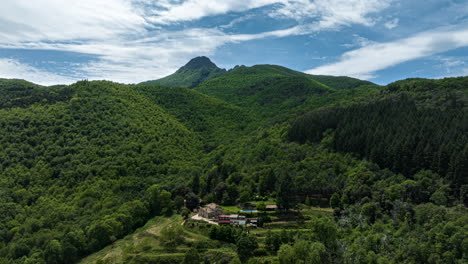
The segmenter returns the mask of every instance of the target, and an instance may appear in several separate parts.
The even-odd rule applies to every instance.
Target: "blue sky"
[[[0,78],[19,78],[47,85],[62,83],[67,84],[82,79],[104,79],[127,83],[135,83],[169,75],[193,57],[203,55],[208,56],[221,67],[229,69],[237,65],[276,64],[313,74],[344,75],[365,79],[381,84],[410,77],[437,78],[468,75],[468,0],[222,0],[91,0],[69,1],[45,0],[3,0],[0,12]]]

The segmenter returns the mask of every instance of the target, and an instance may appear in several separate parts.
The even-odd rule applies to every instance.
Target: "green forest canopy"
[[[251,199],[257,196],[276,198],[280,206],[291,208],[311,197],[318,200],[332,198],[336,216],[309,227],[316,236],[297,236],[270,248],[283,262],[300,259],[301,249],[308,248],[315,259],[325,262],[366,263],[380,262],[409,263],[462,263],[467,260],[466,235],[468,228],[467,201],[467,104],[468,78],[452,78],[440,80],[412,79],[397,82],[381,87],[360,80],[308,75],[274,65],[262,65],[251,67],[241,66],[219,76],[211,77],[193,89],[163,87],[151,85],[126,85],[102,81],[82,81],[69,86],[44,87],[20,80],[0,80],[0,263],[72,263],[133,231],[155,215],[168,215],[178,209],[175,201],[196,197],[226,205],[236,204],[240,197]],[[322,235],[323,230],[329,230],[334,236]]]

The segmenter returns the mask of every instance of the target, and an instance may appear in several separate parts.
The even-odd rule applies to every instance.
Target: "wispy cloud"
[[[183,2],[175,1],[172,3],[168,2],[160,3],[158,8],[154,10],[149,18],[151,22],[159,24],[167,24],[177,22],[194,20],[209,16],[218,15],[233,12],[240,12],[268,5],[279,3],[289,2],[285,0],[245,0],[241,1],[237,0],[225,0],[221,1],[215,0],[188,0]]]
[[[245,15],[234,19],[227,24],[219,26],[219,28],[226,29],[228,29],[234,27],[236,25],[249,20],[255,17],[253,16],[255,15],[250,14],[249,15]]]
[[[377,43],[344,53],[341,57],[340,61],[306,71],[312,74],[343,75],[366,79],[374,78],[377,71],[408,61],[421,58],[462,47],[468,46],[468,28],[459,28],[441,28],[437,30],[421,33],[411,37],[386,43]]]
[[[175,32],[159,32],[156,36],[134,40],[129,40],[121,39],[107,42],[97,41],[86,41],[78,43],[50,43],[42,42],[9,44],[7,45],[0,43],[0,48],[8,47],[18,49],[46,50],[69,51],[81,53],[95,54],[95,60],[84,64],[77,65],[78,71],[83,74],[75,77],[77,79],[86,78],[91,80],[94,79],[106,79],[128,83],[140,82],[151,78],[155,78],[170,74],[188,60],[196,55],[210,55],[221,45],[231,40],[225,37],[223,33],[216,29],[191,29]],[[71,80],[68,78],[63,82]]]
[[[150,13],[149,21],[159,24],[168,24],[199,19],[208,16],[219,15],[234,12],[241,12],[270,5],[274,7],[270,13],[270,17],[292,19],[300,21],[313,18],[318,21],[319,27],[326,28],[334,27],[338,25],[361,24],[369,26],[373,24],[374,20],[367,15],[383,10],[388,7],[393,0],[246,0],[242,1],[234,0],[226,0],[222,1],[212,0],[188,0],[183,2],[177,1],[172,2],[165,1]]]
[[[353,34],[353,40],[351,43],[343,44],[342,46],[346,48],[364,47],[375,43],[375,42],[363,37],[356,34]]]
[[[369,26],[374,25],[374,19],[368,15],[378,12],[388,7],[393,0],[314,0],[291,0],[289,1],[283,1],[283,5],[278,7],[271,15],[274,17],[281,17],[290,18],[298,20],[303,20],[313,18],[317,20],[318,27],[325,29],[343,25],[358,24]]]
[[[74,78],[64,77],[60,80],[60,75],[54,75],[52,79],[64,83],[83,78],[94,79],[108,79],[129,83],[143,81],[150,78],[158,78],[170,73],[193,56],[200,55],[212,55],[219,47],[229,43],[237,43],[266,38],[279,38],[297,35],[305,35],[322,30],[327,30],[354,23],[368,25],[373,21],[367,16],[387,6],[389,0],[317,0],[250,0],[242,1],[188,0],[184,1],[174,0],[99,0],[62,1],[50,0],[5,0],[0,11],[0,48],[13,48],[17,49],[70,51],[95,55],[94,61],[76,66]],[[300,21],[304,17],[314,18],[312,22],[301,22],[293,27],[254,34],[226,34],[222,27],[209,29],[203,28],[189,28],[175,31],[165,30],[164,25],[232,12],[239,12],[271,5],[270,15],[277,18],[286,17]],[[18,67],[18,77],[25,76],[35,77],[37,74],[25,75],[25,72],[41,72],[25,66],[26,68]]]
[[[16,60],[10,59],[0,59],[0,78],[14,78],[19,79],[32,80],[38,84],[46,85],[61,84],[65,84],[73,82],[73,79],[66,76],[59,75],[44,71],[39,70],[29,65],[21,63]]]
[[[468,68],[466,68],[468,64],[468,57],[466,56],[456,56],[458,57],[450,56],[434,56],[431,58],[435,63],[435,68],[438,68],[442,77],[438,77],[440,78],[445,77],[452,77],[456,76],[467,75],[468,71],[467,73]]]
[[[388,29],[393,29],[397,27],[399,23],[399,19],[398,18],[394,18],[394,19],[388,21],[384,23],[384,26]]]
[[[4,42],[8,41],[12,42],[57,41],[85,40],[94,39],[106,40],[123,35],[133,35],[144,34],[149,25],[143,15],[143,11],[136,6],[139,1],[115,0],[87,0],[73,1],[39,0],[32,1],[28,0],[3,0],[0,12],[0,39]]]

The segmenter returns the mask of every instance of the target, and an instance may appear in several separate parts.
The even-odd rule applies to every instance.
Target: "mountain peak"
[[[219,69],[216,64],[215,64],[207,57],[203,56],[199,56],[190,60],[186,65],[181,68],[182,69],[200,69],[204,68],[211,69]]]
[[[173,74],[157,80],[145,82],[142,84],[154,84],[163,86],[174,87],[187,87],[192,88],[196,86],[202,82],[208,79],[216,77],[226,73],[226,69],[221,69],[214,64],[209,58],[204,56],[200,56],[192,59],[184,66],[179,69]]]

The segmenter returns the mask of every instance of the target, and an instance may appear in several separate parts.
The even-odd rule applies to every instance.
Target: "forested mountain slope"
[[[142,84],[126,85],[102,81],[82,81],[69,86],[45,87],[19,80],[0,80],[0,263],[12,264],[41,263],[73,263],[134,231],[152,218],[169,227],[169,219],[177,219],[177,227],[186,222],[182,217],[164,218],[174,213],[189,214],[183,207],[196,208],[199,196],[204,203],[215,202],[228,208],[246,202],[273,201],[285,210],[278,211],[278,217],[298,219],[292,224],[287,223],[281,232],[260,233],[257,237],[236,229],[204,230],[190,224],[175,248],[167,249],[161,241],[163,230],[151,234],[152,226],[136,236],[135,248],[120,240],[126,247],[119,257],[125,263],[170,263],[174,260],[191,259],[190,251],[208,263],[228,263],[239,258],[246,263],[292,263],[313,257],[319,263],[464,263],[468,261],[466,235],[468,231],[467,194],[467,77],[438,80],[410,79],[396,82],[383,87],[348,77],[312,76],[275,65],[259,65],[251,67],[237,67],[222,75],[204,80],[193,89]],[[320,215],[308,220],[301,214],[302,208],[330,205],[334,216]],[[282,221],[259,214],[261,224],[273,221],[281,227]],[[158,246],[148,245],[144,241],[157,241]],[[165,236],[178,237],[172,229]],[[196,60],[189,66],[200,68]],[[112,260],[101,258],[96,263]]]
[[[151,185],[183,180],[182,176],[192,170],[198,153],[202,151],[202,143],[191,132],[160,108],[126,86],[109,82],[92,82],[82,81],[58,91],[32,91],[26,96],[22,85],[16,91],[10,83],[7,93],[12,92],[16,93],[0,111],[0,231],[0,263],[9,263],[7,259],[28,259],[32,263],[41,263],[42,257],[49,263],[56,263],[58,258],[63,263],[72,263],[85,254],[95,251],[111,241],[126,234],[145,222],[150,214],[144,201],[145,191]],[[54,247],[61,247],[60,257],[53,254]],[[44,101],[42,97],[49,98],[53,96],[57,99]],[[34,103],[26,105],[23,97]]]
[[[305,205],[321,205],[329,203],[334,209],[334,218],[325,217],[313,219],[309,225],[305,224],[299,232],[288,231],[295,238],[281,243],[281,247],[270,246],[269,251],[280,259],[293,259],[293,260],[304,256],[299,249],[306,247],[316,256],[308,243],[324,248],[325,253],[318,254],[319,263],[415,263],[464,263],[468,258],[464,239],[468,226],[468,212],[461,202],[460,191],[453,189],[450,178],[424,169],[406,176],[383,169],[374,163],[358,159],[349,154],[332,151],[330,135],[323,139],[321,143],[305,144],[292,143],[284,139],[289,127],[277,125],[228,146],[224,146],[213,153],[209,162],[212,166],[202,180],[201,193],[205,199],[223,204],[230,204],[238,197],[246,200],[255,199],[255,195],[276,198],[278,203],[287,208],[301,207]],[[252,263],[263,263],[260,255]],[[238,196],[232,196],[233,189],[238,191]],[[466,196],[466,188],[461,193]]]
[[[217,144],[228,142],[254,129],[257,121],[242,108],[227,103],[216,98],[205,95],[192,89],[184,88],[177,88],[161,87],[150,85],[138,85],[131,88],[143,95],[150,101],[160,106],[175,117],[187,127],[197,134],[200,135],[209,150]]]
[[[390,84],[379,92],[378,96],[368,98],[367,102],[343,107],[337,106],[310,112],[300,118],[294,123],[289,132],[289,138],[302,143],[307,142],[319,142],[328,136],[331,140],[330,145],[334,150],[352,153],[375,162],[381,166],[409,176],[422,169],[430,169],[450,180],[454,189],[454,195],[463,202],[467,199],[465,191],[459,192],[468,182],[468,117],[467,113],[468,91],[468,77],[437,80],[411,79]]]
[[[394,83],[380,89],[365,86],[360,88],[328,94],[322,98],[311,98],[304,104],[315,109],[303,116],[256,131],[249,137],[242,138],[233,144],[220,147],[209,156],[207,173],[203,175],[200,193],[206,200],[228,205],[237,199],[244,200],[255,199],[255,195],[262,197],[274,197],[283,208],[292,208],[300,204],[321,204],[325,199],[334,209],[334,223],[314,219],[320,227],[306,225],[305,230],[295,234],[294,242],[283,242],[283,247],[270,250],[271,254],[278,256],[280,263],[291,263],[304,256],[301,250],[305,247],[312,251],[317,249],[306,243],[324,247],[326,252],[315,256],[322,263],[465,263],[468,259],[464,237],[468,229],[468,213],[465,206],[468,201],[467,144],[466,94],[468,83],[466,78],[451,78],[440,80],[410,80]],[[263,263],[263,257],[255,257],[252,263]]]
[[[270,117],[281,111],[285,111],[299,105],[311,96],[324,94],[333,91],[333,89],[310,78],[308,75],[279,66],[271,65],[259,65],[251,67],[240,66],[233,69],[226,74],[219,77],[207,80],[194,89],[208,95],[216,97],[229,103],[249,109],[255,114],[259,113],[265,117]]]

